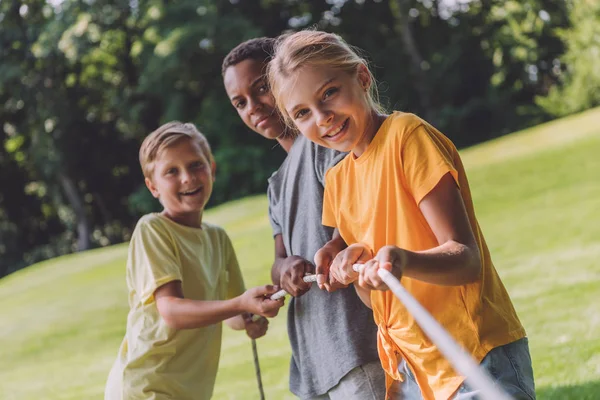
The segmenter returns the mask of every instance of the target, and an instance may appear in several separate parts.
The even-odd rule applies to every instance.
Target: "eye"
[[[294,116],[294,119],[298,119],[303,117],[304,116],[309,112],[308,109],[302,109],[298,111],[297,111]]]
[[[338,88],[334,87],[331,87],[324,92],[323,97],[325,99],[326,99],[331,96],[337,92],[338,92]]]
[[[241,109],[241,108],[245,107],[246,102],[244,101],[246,100],[241,100],[239,101],[238,101],[234,103],[234,107],[237,109]]]
[[[269,88],[268,84],[265,83],[259,87],[258,90],[259,94],[265,94],[269,92]]]
[[[200,161],[195,161],[190,164],[190,169],[200,169],[204,167],[204,163],[203,163]]]
[[[177,168],[170,168],[165,171],[165,175],[173,175],[177,174]]]

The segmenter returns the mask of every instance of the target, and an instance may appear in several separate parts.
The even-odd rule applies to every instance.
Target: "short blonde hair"
[[[356,73],[360,65],[364,65],[369,75],[371,83],[367,96],[369,106],[378,113],[384,114],[385,110],[380,104],[376,81],[368,66],[368,62],[359,55],[360,50],[354,48],[347,43],[338,35],[321,31],[311,30],[305,30],[280,36],[275,44],[274,55],[267,68],[267,73],[271,90],[277,105],[287,124],[293,126],[292,121],[282,103],[282,81],[292,76],[301,66],[324,66],[334,68],[352,74]]]
[[[184,123],[177,121],[173,121],[163,125],[148,135],[144,140],[139,151],[139,160],[145,178],[152,178],[154,162],[163,150],[171,146],[181,139],[188,139],[198,144],[209,162],[214,162],[214,158],[208,141],[204,135],[198,131],[194,124],[190,123]]]

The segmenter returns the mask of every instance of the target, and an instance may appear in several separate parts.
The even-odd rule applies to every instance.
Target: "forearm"
[[[468,246],[454,241],[449,241],[439,246],[428,250],[418,252],[404,251],[405,260],[402,275],[433,284],[451,286],[461,285],[471,283],[478,280],[481,272],[481,260],[478,247],[475,245]]]
[[[358,284],[358,280],[354,282],[354,287],[357,294],[360,299],[368,308],[372,309],[371,301],[370,297],[371,291],[368,289],[362,287]]]
[[[192,329],[204,327],[218,323],[236,316],[245,311],[242,307],[240,297],[227,300],[217,301],[208,301],[194,300],[171,296],[161,298],[157,304],[161,315],[169,326],[175,329]]]
[[[228,326],[230,328],[234,330],[245,330],[244,314],[240,314],[225,320],[225,322]]]
[[[337,250],[338,252],[344,250],[347,246],[346,242],[343,239],[340,234],[338,229],[336,228],[335,227],[332,237],[332,239],[327,242],[324,247],[329,246]]]

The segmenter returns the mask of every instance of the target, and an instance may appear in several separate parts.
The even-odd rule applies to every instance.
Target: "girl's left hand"
[[[247,314],[243,316],[244,320],[245,329],[248,336],[252,339],[256,339],[261,337],[265,335],[268,329],[269,322],[267,318],[261,316],[254,321],[251,314]]]
[[[366,262],[359,275],[359,285],[365,289],[374,290],[380,290],[385,291],[390,289],[388,287],[378,275],[378,270],[381,268],[390,271],[397,279],[401,279],[406,262],[406,255],[403,249],[393,246],[383,246],[378,252],[375,258]]]

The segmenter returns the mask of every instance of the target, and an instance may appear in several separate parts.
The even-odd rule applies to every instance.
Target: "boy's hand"
[[[374,253],[363,243],[357,243],[347,247],[346,249],[338,253],[331,264],[330,271],[330,276],[338,282],[342,284],[347,285],[353,282],[358,278],[359,274],[353,270],[353,265],[359,262],[363,263],[372,258]]]
[[[268,329],[269,322],[267,318],[260,317],[254,320],[252,314],[246,313],[243,316],[244,321],[244,325],[247,335],[252,339],[256,339],[261,337],[265,335]]]
[[[310,290],[312,283],[302,281],[305,275],[314,273],[314,267],[310,262],[299,256],[290,256],[285,259],[281,268],[280,286],[293,297],[298,297]]]
[[[241,295],[241,299],[244,310],[250,313],[272,318],[276,316],[279,310],[284,304],[283,299],[277,300],[271,300],[269,297],[280,289],[276,286],[270,285],[266,285],[249,289]]]
[[[384,291],[389,290],[389,288],[378,275],[378,270],[381,268],[390,271],[397,279],[401,279],[406,260],[406,256],[403,249],[401,249],[395,246],[383,246],[378,252],[375,258],[366,262],[359,276],[359,285],[365,289],[374,290],[380,290]]]
[[[330,268],[334,259],[341,250],[341,246],[337,245],[330,241],[317,251],[314,257],[315,267],[316,265],[315,272],[317,276],[317,283],[320,289],[324,289],[329,292],[333,292],[338,289],[347,287],[347,286],[337,281],[330,273]]]

